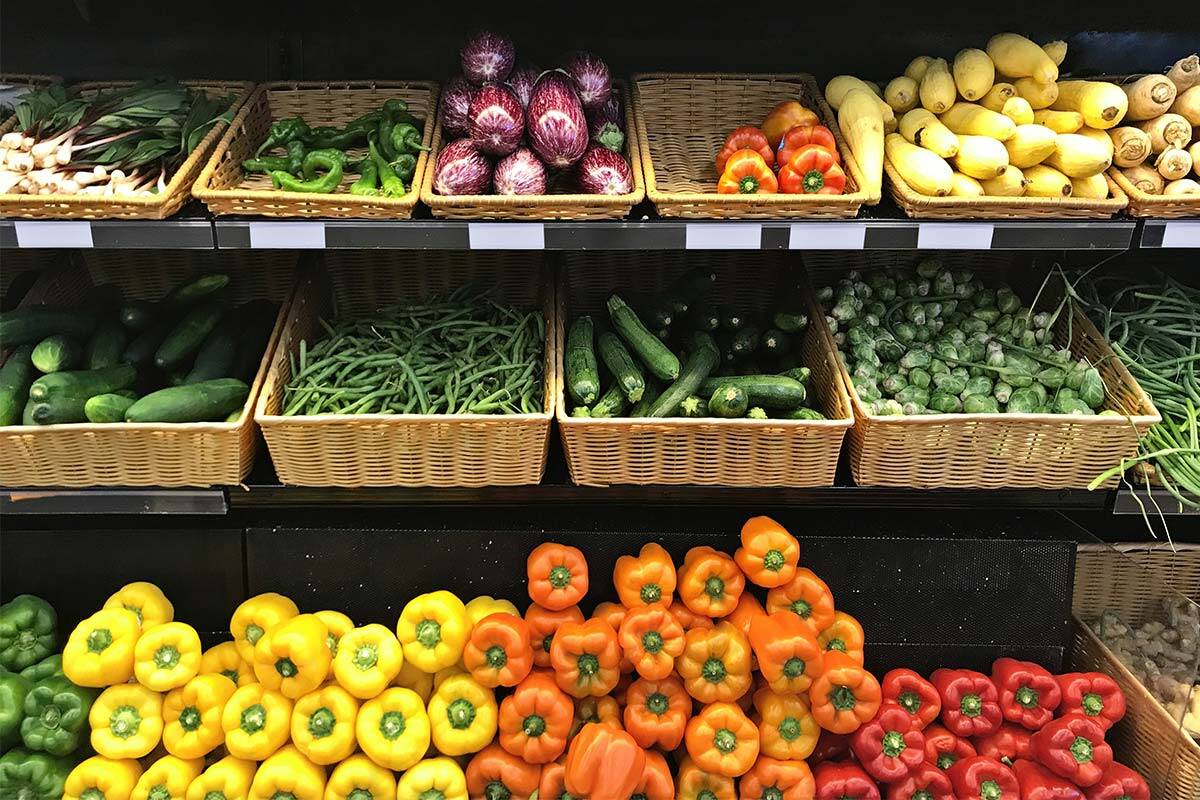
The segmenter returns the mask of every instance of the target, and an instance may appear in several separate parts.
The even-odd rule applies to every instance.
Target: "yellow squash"
[[[1075,178],[1071,181],[1073,189],[1072,197],[1087,199],[1106,199],[1109,194],[1109,189],[1105,174],[1100,173],[1086,178]]]
[[[941,157],[932,152],[907,141],[899,134],[889,134],[885,140],[885,151],[888,159],[893,167],[910,187],[919,194],[934,196],[945,196],[951,193],[952,185],[952,171],[948,163]]]
[[[1117,126],[1124,117],[1128,109],[1128,97],[1120,87],[1109,82],[1075,80],[1058,82],[1059,94],[1052,106],[1054,110],[1079,112],[1088,126],[1099,129],[1106,130]]]
[[[1026,100],[1034,110],[1049,108],[1056,102],[1059,92],[1058,84],[1053,82],[1045,83],[1026,77],[1017,79],[1014,84],[1018,96]]]
[[[1056,66],[1061,66],[1067,54],[1068,46],[1066,42],[1061,40],[1055,40],[1042,45],[1043,51],[1049,56]]]
[[[1047,127],[1035,124],[1017,125],[1013,136],[1004,143],[1011,165],[1023,169],[1042,162],[1055,151],[1057,135],[1054,131]]]
[[[883,153],[884,121],[878,100],[872,93],[863,89],[854,89],[847,94],[838,110],[838,125],[863,173],[863,185],[858,188],[870,197],[879,197],[881,193]]]
[[[959,136],[960,149],[954,160],[954,167],[960,172],[980,180],[997,177],[1002,174],[1008,165],[1008,154],[1003,144],[992,137],[973,135]]]
[[[923,108],[915,108],[900,119],[899,132],[907,141],[924,148],[944,158],[952,157],[958,153],[958,138],[930,112]]]
[[[1084,119],[1081,113],[1075,112],[1068,112],[1045,109],[1046,110],[1034,110],[1034,123],[1044,126],[1059,134],[1078,132],[1084,125]]]
[[[954,134],[961,135],[987,136],[1001,142],[1005,141],[1013,135],[1016,125],[1010,118],[975,104],[958,102],[938,117]]]
[[[919,92],[920,103],[922,107],[936,114],[942,113],[953,105],[957,97],[957,88],[946,60],[938,58],[931,61],[927,70],[920,83]]]
[[[918,101],[919,84],[913,79],[907,76],[899,76],[888,83],[884,90],[884,98],[896,114],[902,114],[914,108]]]
[[[1022,170],[1014,166],[1010,165],[1001,176],[980,182],[986,195],[993,196],[1014,197],[1021,196],[1025,193],[1026,181]]]
[[[1070,178],[1057,170],[1040,163],[1024,171],[1026,182],[1026,195],[1036,197],[1062,198],[1071,196],[1073,189]]]
[[[1018,96],[1014,85],[1006,82],[998,82],[993,84],[992,88],[979,100],[979,104],[992,111],[998,112],[1002,112],[1004,106],[1007,101]]]
[[[1013,78],[1032,77],[1043,83],[1056,81],[1058,77],[1058,67],[1051,57],[1037,44],[1025,37],[1014,33],[1003,33],[993,36],[987,43],[986,50],[999,73]]]
[[[903,74],[908,77],[919,83],[923,78],[933,58],[929,56],[919,56],[912,59],[905,69]]]
[[[1006,101],[1001,111],[1002,114],[1012,120],[1016,125],[1031,124],[1034,122],[1034,112],[1028,101],[1020,97],[1013,97]]]
[[[1044,161],[1045,165],[1054,168],[1070,178],[1083,178],[1099,174],[1111,166],[1112,156],[1111,142],[1101,143],[1084,135],[1076,134],[1061,134],[1056,137],[1056,149]]]
[[[953,172],[952,179],[951,196],[971,198],[984,195],[984,189],[979,181],[971,177],[958,172]]]
[[[993,86],[995,78],[995,67],[990,57],[983,50],[968,48],[960,51],[955,57],[952,70],[955,83],[959,94],[968,101],[975,101],[985,96]]]

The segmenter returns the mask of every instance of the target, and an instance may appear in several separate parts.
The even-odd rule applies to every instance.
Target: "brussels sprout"
[[[882,394],[879,389],[874,380],[860,376],[856,376],[852,378],[852,383],[861,400],[868,403],[882,398]]]
[[[1020,299],[1014,294],[1010,288],[1004,287],[997,290],[995,294],[996,306],[1003,314],[1011,314],[1020,309],[1021,305]]]
[[[1078,399],[1078,392],[1064,387],[1058,390],[1054,399],[1056,400],[1060,397],[1064,397],[1074,399]]]
[[[1097,413],[1097,416],[1117,417],[1121,417],[1126,416],[1121,413],[1115,410],[1111,409],[1105,409]]]
[[[985,364],[992,367],[1004,367],[1006,363],[1006,355],[1004,350],[1000,347],[991,348],[990,346],[986,348]]]
[[[942,265],[939,259],[933,258],[926,258],[916,264],[916,274],[922,278],[933,279],[942,269]]]
[[[1105,384],[1097,368],[1093,367],[1085,371],[1079,390],[1079,399],[1092,409],[1097,409],[1103,406],[1105,398]]]
[[[954,271],[954,279],[956,283],[963,284],[967,284],[973,282],[974,278],[974,271],[967,269],[958,269]]]
[[[965,403],[965,397],[975,395],[991,395],[993,391],[993,383],[990,378],[983,376],[971,377],[966,383],[964,388],[961,393]]]
[[[1018,341],[1020,346],[1030,350],[1038,344],[1038,340],[1033,330],[1025,330],[1021,335]]]
[[[885,317],[887,313],[887,307],[881,302],[877,301],[873,301],[864,305],[865,314],[881,318]]]
[[[967,340],[966,334],[958,328],[951,328],[946,331],[946,339],[955,346],[964,344]]]
[[[800,366],[789,370],[786,372],[787,377],[791,377],[807,387],[811,372],[810,368],[804,366]]]
[[[902,404],[911,402],[916,403],[922,406],[927,406],[930,400],[930,390],[919,387],[910,385],[895,394],[895,399]]]
[[[973,317],[962,320],[959,327],[966,333],[986,332],[988,328],[988,323],[980,319]],[[974,313],[980,313],[977,311]]]
[[[897,285],[897,292],[899,297],[907,299],[917,296],[917,282],[911,278],[900,281]]]
[[[1049,393],[1045,386],[1034,381],[1029,387],[1034,393],[1038,406],[1042,406],[1046,405],[1049,399]]]
[[[922,297],[926,297],[930,295],[932,290],[932,283],[928,280],[921,280],[917,282],[916,289],[917,296]]]
[[[951,273],[947,270],[942,270],[933,277],[932,293],[937,296],[946,296],[953,295],[955,288],[955,282]]]
[[[926,407],[920,404],[913,402],[902,403],[902,413],[906,416],[913,416],[923,414],[927,411]]]
[[[961,377],[950,373],[939,373],[933,375],[933,384],[937,391],[949,394],[958,395],[962,393],[966,385],[967,379]]]
[[[966,397],[962,402],[962,409],[964,413],[999,413],[999,407],[995,398],[990,395],[973,394]]]
[[[818,290],[816,296],[818,301],[822,304],[826,304],[833,299],[834,290],[832,286],[825,286]]]
[[[923,304],[916,302],[908,302],[903,309],[904,317],[910,322],[918,326],[925,325],[927,318]]]
[[[876,367],[880,366],[882,362],[871,343],[858,345],[852,347],[852,354],[855,361],[860,364],[866,363]]]
[[[932,340],[934,331],[926,326],[916,326],[914,340],[919,343],[926,343]]]
[[[962,403],[957,396],[941,392],[934,392],[930,398],[928,405],[929,408],[939,413],[958,413],[962,408]]]
[[[950,374],[950,367],[945,362],[938,359],[933,359],[927,368],[931,375],[944,374]]]
[[[873,314],[865,313],[862,318],[865,325],[872,328],[878,328],[880,325],[880,318]]]
[[[986,351],[984,343],[976,340],[969,340],[961,347],[959,347],[959,352],[964,356],[964,360],[978,363],[983,361],[985,357]]]
[[[931,364],[932,359],[929,353],[923,350],[917,349],[912,349],[904,354],[900,361],[901,366],[911,369],[917,367],[927,367]]]
[[[1034,413],[1035,409],[1040,405],[1037,393],[1031,388],[1019,388],[1013,390],[1007,402],[1007,413]]]
[[[839,302],[831,309],[831,315],[837,320],[845,322],[857,319],[858,315],[858,311],[849,300],[844,300]]]
[[[1001,314],[996,308],[981,308],[973,311],[971,314],[971,319],[981,320],[989,326],[993,324],[1000,318]]]
[[[846,339],[853,347],[872,344],[874,340],[874,336],[862,325],[857,323],[846,330]]]
[[[1060,367],[1047,367],[1037,372],[1035,377],[1041,383],[1049,389],[1057,389],[1063,386],[1066,373]]]
[[[860,377],[869,379],[873,381],[877,380],[879,375],[878,368],[873,364],[866,362],[857,362],[851,372],[853,377]]]
[[[971,377],[968,369],[960,365],[953,365],[950,369],[950,374],[960,378],[965,381]]]
[[[1004,404],[1008,403],[1015,388],[1002,381],[998,381],[993,385],[992,393],[999,403]]]
[[[926,318],[932,320],[938,320],[943,313],[944,307],[942,303],[938,301],[931,301],[924,304]]]
[[[932,382],[932,377],[929,372],[922,368],[918,367],[908,371],[907,378],[909,384],[915,386],[925,389],[929,388]]]
[[[1094,415],[1095,411],[1084,401],[1076,397],[1066,397],[1060,396],[1055,401],[1053,407],[1053,412],[1059,414],[1090,415]]]
[[[853,285],[853,291],[856,297],[864,301],[869,300],[873,295],[873,289],[868,283],[858,282]]]
[[[847,336],[843,333],[839,332],[833,336],[833,339],[836,347],[840,349],[847,344]]]
[[[968,284],[960,284],[955,286],[953,296],[961,301],[971,300],[973,302],[976,291],[972,285]]]
[[[1013,320],[1012,316],[1008,314],[1004,314],[997,319],[993,324],[991,329],[992,333],[998,336],[1004,336],[1008,335],[1012,328]]]
[[[1046,329],[1041,328],[1034,330],[1034,339],[1035,343],[1040,344],[1050,341],[1052,337],[1050,332]]]
[[[906,322],[902,322],[893,327],[893,332],[897,340],[905,344],[911,344],[915,339],[916,331],[916,327],[911,324]]]
[[[1039,312],[1034,314],[1031,321],[1031,327],[1035,329],[1043,329],[1049,326],[1051,319],[1051,314],[1048,312]]]
[[[904,346],[899,342],[889,336],[881,336],[876,339],[874,343],[877,352],[881,358],[887,361],[900,361],[906,351]]]
[[[883,391],[894,396],[908,386],[908,380],[898,372],[890,374],[884,377],[880,385]]]
[[[1066,373],[1063,385],[1073,390],[1078,391],[1082,385],[1083,377],[1090,365],[1083,359],[1073,365]]]
[[[839,325],[838,321],[834,318],[830,316],[825,316],[827,327],[831,333],[836,333],[839,329]]]

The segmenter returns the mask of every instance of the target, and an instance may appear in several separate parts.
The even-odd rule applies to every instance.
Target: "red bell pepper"
[[[850,734],[838,734],[822,729],[815,747],[807,760],[811,766],[825,761],[834,761],[845,758],[850,755]]]
[[[1021,800],[1084,800],[1084,792],[1070,782],[1050,772],[1035,762],[1025,759],[1017,759],[1013,765],[1013,771],[1019,783]]]
[[[1085,790],[1086,800],[1150,800],[1150,790],[1142,776],[1128,767],[1117,762],[1113,762],[1102,776],[1100,781]]]
[[[1052,719],[1061,701],[1061,690],[1053,675],[1036,663],[1003,657],[994,661],[991,678],[998,691],[1000,709],[1006,720],[1020,725],[1030,730],[1037,730]]]
[[[910,715],[897,705],[891,704],[880,708],[873,719],[863,725],[852,735],[851,742],[852,751],[864,770],[878,781],[886,783],[901,781],[925,762],[925,738],[921,731],[915,729]]]
[[[716,156],[716,170],[718,175],[723,173],[731,155],[741,149],[751,149],[760,154],[769,167],[775,167],[775,154],[762,131],[754,126],[742,126],[737,128],[728,135],[722,148]]]
[[[975,756],[958,761],[947,772],[957,800],[1020,800],[1021,796],[1018,781],[1011,769],[999,761],[983,756]]]
[[[925,763],[901,782],[890,784],[887,793],[887,800],[955,800],[950,780],[946,774],[931,764]]]
[[[1097,783],[1113,761],[1112,749],[1104,740],[1104,732],[1099,724],[1082,715],[1072,714],[1049,723],[1030,737],[1033,758],[1052,772],[1073,782],[1080,787],[1088,787]]]
[[[937,718],[941,711],[941,701],[936,688],[914,670],[900,668],[889,671],[884,677],[881,683],[883,702],[894,701],[913,717],[915,729],[923,730]]]
[[[995,758],[1011,766],[1016,759],[1031,759],[1030,732],[1019,726],[1006,722],[996,731],[989,735],[975,738],[974,744],[979,755]]]
[[[1096,672],[1071,673],[1055,676],[1061,691],[1060,713],[1064,715],[1079,713],[1097,722],[1106,731],[1124,716],[1126,707],[1124,695],[1118,684],[1107,674]]]
[[[998,692],[989,677],[979,672],[964,669],[960,670],[940,669],[933,672],[930,679],[938,691],[942,706],[942,722],[951,732],[963,737],[987,735],[995,731],[1001,723],[1003,717],[998,701]]]
[[[792,155],[803,146],[811,144],[820,146],[828,150],[833,154],[835,162],[840,165],[841,160],[837,150],[836,140],[832,132],[826,127],[822,125],[798,125],[789,129],[784,135],[779,144],[775,163],[780,166],[789,163]]]
[[[779,166],[779,192],[791,194],[826,194],[839,195],[844,193],[846,182],[845,172],[835,161],[832,152],[818,145],[805,145],[794,152],[787,163]]]
[[[952,733],[942,726],[934,724],[927,727],[923,732],[926,739],[926,762],[931,764],[942,770],[946,770],[960,759],[972,757],[977,755],[977,751],[969,741]]]
[[[881,796],[877,785],[873,779],[857,765],[851,762],[824,762],[814,768],[813,773],[816,789],[815,800],[881,800]]]

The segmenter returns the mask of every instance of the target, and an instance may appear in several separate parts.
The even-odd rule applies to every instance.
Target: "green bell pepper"
[[[427,149],[422,143],[422,134],[414,125],[407,123],[400,123],[391,128],[390,135],[391,144],[396,156],[407,153],[414,154]]]
[[[20,675],[32,683],[36,683],[54,675],[63,675],[62,662],[62,653],[57,653],[21,670]]]
[[[57,640],[57,614],[50,604],[38,597],[26,594],[18,596],[0,608],[0,665],[10,671],[19,671],[43,659],[55,651]]]
[[[75,751],[88,731],[88,716],[90,709],[98,694],[96,690],[77,686],[63,676],[53,676],[34,685],[25,698],[24,715],[20,730],[22,739],[26,747],[34,751],[41,751],[60,756],[67,755]]]
[[[18,733],[24,714],[24,705],[26,697],[32,687],[32,682],[16,673],[6,672],[0,675],[0,742],[5,742],[11,739]]]
[[[42,753],[33,753],[17,747],[0,757],[0,798],[15,798],[19,800],[58,800],[64,795],[66,779],[74,765],[70,759],[53,757]]]

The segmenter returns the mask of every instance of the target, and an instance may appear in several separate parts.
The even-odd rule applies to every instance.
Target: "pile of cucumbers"
[[[824,419],[823,415],[809,405],[809,368],[799,365],[799,341],[809,322],[796,292],[784,291],[778,307],[762,319],[737,306],[713,306],[706,300],[716,280],[715,272],[696,268],[679,277],[663,294],[642,305],[641,315],[615,293],[607,300],[608,322],[598,326],[591,316],[578,316],[569,327],[565,356],[566,384],[574,417],[664,417],[778,419]]]
[[[45,425],[69,423],[172,423],[232,421],[240,415],[278,312],[278,304],[260,300],[233,306],[227,299],[228,274],[205,274],[175,288],[158,301],[124,300],[117,286],[102,283],[91,290],[79,308],[35,305],[0,313],[0,340],[10,352],[0,371],[0,425]]]

